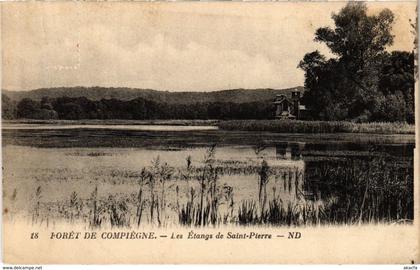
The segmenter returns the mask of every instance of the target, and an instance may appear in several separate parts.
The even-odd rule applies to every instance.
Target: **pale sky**
[[[25,3],[3,3],[1,16],[2,60],[2,88],[10,90],[27,90],[45,87],[78,86],[129,87],[176,91],[207,91],[237,88],[283,88],[304,85],[304,73],[296,67],[306,53],[318,49],[326,53],[326,47],[313,41],[315,31],[318,27],[332,25],[331,14],[344,6],[344,2],[260,3],[220,2],[143,3],[123,2],[93,3],[77,2],[45,3],[29,2]],[[379,2],[367,4],[371,12],[387,7],[395,13],[394,38],[394,50],[412,50],[413,42],[409,20],[415,18],[415,2]]]

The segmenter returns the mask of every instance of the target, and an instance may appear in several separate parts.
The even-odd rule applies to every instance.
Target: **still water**
[[[223,131],[205,127],[131,126],[83,126],[64,127],[19,124],[15,126],[3,127],[3,167],[5,202],[12,209],[11,214],[33,216],[34,205],[42,205],[48,218],[63,218],[60,208],[75,196],[87,205],[96,187],[98,197],[105,201],[125,199],[128,213],[135,213],[133,198],[137,197],[142,168],[152,168],[156,162],[169,166],[170,175],[164,189],[166,224],[177,224],[182,209],[190,203],[197,203],[200,189],[199,177],[206,165],[205,160],[209,148],[214,147],[211,166],[215,173],[217,182],[214,189],[221,197],[217,199],[219,220],[242,224],[264,222],[262,223],[295,225],[321,223],[389,222],[405,221],[413,219],[413,161],[414,135],[318,134],[285,134]],[[243,218],[243,209],[250,204],[255,205],[255,217]],[[263,167],[268,171],[265,185],[261,188],[261,182]],[[192,169],[190,178],[184,177],[189,165]],[[153,222],[153,216],[145,218]],[[282,209],[279,214],[278,201]],[[88,213],[82,218],[89,219]],[[265,202],[261,197],[265,193]]]

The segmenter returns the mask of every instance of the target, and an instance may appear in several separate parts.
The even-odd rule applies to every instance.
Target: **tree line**
[[[171,104],[153,101],[142,98],[138,98],[128,101],[124,101],[116,99],[103,99],[96,101],[91,100],[85,97],[72,98],[68,97],[51,98],[45,97],[38,101],[27,98],[22,99],[18,102],[14,102],[10,98],[3,94],[2,97],[2,115],[4,119],[17,119],[21,118],[32,119],[65,119],[69,120],[88,119],[133,119],[137,120],[158,119],[267,119],[274,118],[274,113],[275,109],[272,102],[254,102],[244,103],[220,102],[185,104]]]
[[[389,47],[393,44],[394,37],[391,31],[394,21],[394,15],[390,10],[385,9],[375,15],[367,15],[367,7],[365,3],[360,2],[348,3],[338,14],[331,15],[336,27],[320,27],[315,34],[315,41],[323,43],[328,47],[334,57],[328,58],[317,51],[307,53],[298,66],[305,71],[305,87],[304,102],[310,110],[313,118],[319,120],[349,120],[357,122],[368,122],[381,121],[392,122],[397,121],[414,123],[414,89],[415,79],[414,52],[398,51],[389,51]],[[412,23],[413,32],[417,27]],[[417,47],[416,39],[413,47]]]

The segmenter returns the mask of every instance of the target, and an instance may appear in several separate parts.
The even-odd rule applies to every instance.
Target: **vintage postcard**
[[[11,264],[111,264],[182,263],[386,264],[418,264],[420,260],[418,159],[416,125],[418,120],[417,59],[417,1],[321,2],[32,2],[1,2],[2,230],[3,262]]]

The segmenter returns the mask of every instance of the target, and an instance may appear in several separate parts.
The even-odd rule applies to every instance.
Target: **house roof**
[[[290,99],[283,95],[279,96],[277,96],[275,101],[272,103],[276,104],[280,104],[286,101],[291,104],[292,104],[292,101]]]

